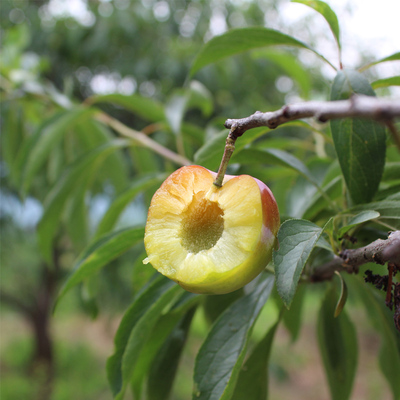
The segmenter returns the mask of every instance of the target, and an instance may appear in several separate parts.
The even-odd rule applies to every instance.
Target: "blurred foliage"
[[[92,354],[62,350],[52,339],[50,317],[57,293],[64,284],[63,296],[73,286],[77,300],[71,309],[84,311],[93,318],[126,310],[115,339],[116,352],[108,361],[107,372],[113,394],[120,399],[128,385],[139,400],[149,382],[162,381],[166,391],[173,390],[174,369],[169,376],[162,375],[168,360],[177,368],[181,352],[201,309],[212,328],[201,326],[207,338],[196,362],[194,397],[230,398],[238,381],[242,392],[249,381],[242,366],[256,319],[272,287],[272,277],[264,277],[232,295],[217,297],[191,295],[144,266],[143,228],[150,199],[164,178],[182,164],[197,163],[216,170],[220,161],[227,132],[223,128],[224,119],[244,117],[258,110],[274,110],[291,101],[329,98],[331,84],[322,73],[326,60],[313,50],[313,40],[304,43],[269,28],[291,33],[277,13],[278,1],[128,1],[41,1],[3,0],[0,12],[2,41],[1,74],[1,180],[2,302],[20,312],[33,328],[36,347],[32,346],[33,366],[40,360],[46,367],[43,387],[53,381],[55,390],[42,395],[54,399],[71,398],[70,387],[60,380],[64,372],[57,367],[58,358],[71,357],[63,363],[90,371]],[[359,134],[359,126],[318,125],[312,121],[296,121],[275,129],[257,128],[240,138],[228,172],[236,174],[246,173],[265,181],[275,194],[284,223],[280,232],[281,248],[275,258],[278,294],[273,292],[276,312],[283,315],[272,322],[282,322],[296,341],[302,324],[302,304],[307,296],[305,289],[296,292],[318,266],[331,259],[342,246],[354,247],[340,236],[358,237],[357,247],[386,236],[389,229],[399,229],[400,154],[388,134],[367,121],[360,130],[372,135],[375,141],[353,149],[348,142],[354,133]],[[330,311],[339,292],[335,285],[328,285],[329,304],[321,289],[317,296],[321,305],[318,335],[332,395],[338,399],[334,384],[342,380],[341,367],[348,368],[344,398],[350,398],[357,361],[356,338],[347,312],[334,319]],[[370,290],[364,292],[364,303],[376,306],[381,327],[378,331],[390,346],[382,346],[382,356],[390,354],[390,360],[380,365],[395,398],[400,392],[394,372],[400,365],[398,339],[388,310],[382,309],[383,299]],[[227,336],[235,343],[236,355],[230,360],[226,386],[212,387],[203,379],[215,336],[223,347]],[[356,85],[364,94],[374,94],[366,77],[352,71],[346,85],[334,90],[331,98],[347,98]],[[332,325],[339,334],[351,330],[352,339],[335,338],[335,345],[353,351],[350,365],[341,357],[333,367],[336,350],[329,346]],[[332,48],[341,43],[335,13],[318,2],[301,1],[322,14],[334,31],[337,42],[331,37]],[[277,325],[255,329],[259,348],[268,359]],[[237,343],[228,328],[247,316],[246,326]],[[360,161],[366,176],[373,173],[373,184],[352,185],[362,181],[353,168]],[[245,368],[254,368],[254,363],[267,373],[267,362],[254,353],[246,361]],[[260,375],[251,386],[264,399],[267,395],[266,380]],[[347,281],[350,295],[358,292],[361,280]],[[304,66],[300,52],[312,53],[313,66]],[[206,66],[190,75],[197,55]],[[94,377],[87,385],[103,390],[104,384]],[[223,351],[213,362],[220,367],[226,365]],[[150,387],[148,394],[152,400],[162,396]],[[4,389],[6,398],[15,383],[8,381]],[[269,292],[258,298],[256,294],[267,284]],[[6,363],[18,357],[10,348]],[[291,310],[284,312],[281,297],[287,306],[294,300]],[[22,398],[28,385],[17,385]],[[375,170],[371,160],[377,158],[381,167]],[[222,43],[225,52],[214,53]],[[247,309],[254,306],[255,312],[247,315]],[[341,71],[335,81],[344,79]],[[346,134],[347,142],[339,140]]]

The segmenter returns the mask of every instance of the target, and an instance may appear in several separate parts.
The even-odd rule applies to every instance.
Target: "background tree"
[[[278,324],[283,323],[295,341],[302,322],[301,310],[310,286],[324,286],[317,296],[321,305],[316,329],[332,399],[350,398],[357,362],[357,334],[344,306],[347,290],[366,307],[382,339],[380,366],[395,399],[399,397],[398,373],[400,369],[399,338],[392,319],[398,308],[398,263],[392,256],[389,272],[372,265],[366,279],[385,290],[386,300],[362,280],[364,265],[356,278],[343,273],[330,284],[334,269],[343,272],[344,251],[369,245],[379,238],[387,239],[388,231],[398,229],[400,169],[397,128],[390,115],[374,116],[380,123],[367,120],[325,124],[286,115],[288,121],[273,132],[268,114],[262,122],[226,121],[229,130],[241,123],[245,132],[239,139],[228,171],[235,174],[247,173],[267,182],[276,196],[284,224],[279,235],[281,246],[274,259],[277,293],[272,294],[278,310],[275,323],[252,343],[251,334],[256,320],[273,289],[273,278],[268,274],[239,292],[223,296],[200,296],[189,294],[140,263],[145,256],[142,242],[144,222],[150,198],[164,178],[181,165],[196,163],[216,171],[220,162],[227,133],[223,128],[224,119],[245,117],[257,110],[278,110],[287,102],[315,99],[340,100],[355,94],[373,95],[372,87],[381,89],[382,96],[390,94],[387,87],[399,84],[397,76],[378,80],[372,73],[341,70],[337,60],[328,60],[313,50],[313,41],[305,43],[278,31],[263,27],[266,16],[274,14],[276,27],[289,34],[275,12],[278,2],[133,2],[116,1],[80,3],[82,8],[75,15],[65,3],[7,1],[2,3],[1,19],[4,36],[1,72],[2,98],[2,226],[3,256],[1,302],[16,309],[31,322],[36,342],[33,363],[36,378],[43,372],[38,398],[51,398],[55,362],[49,317],[61,282],[64,294],[74,286],[82,309],[93,315],[127,309],[115,338],[116,349],[106,367],[113,396],[120,398],[130,384],[135,398],[163,399],[170,390],[193,319],[203,311],[212,325],[198,354],[194,374],[194,398],[238,398],[251,387],[257,399],[267,397],[268,358]],[[245,329],[231,332],[235,354],[230,365],[223,350],[218,352],[211,370],[207,359],[226,340],[227,328],[238,323],[239,316],[246,316]],[[304,2],[323,15],[333,34],[330,46],[340,50],[339,28],[335,14],[324,2]],[[315,65],[307,68],[298,61],[301,50],[315,55]],[[332,84],[323,73],[323,64],[338,72]],[[208,372],[228,369],[228,380],[221,385],[217,374]],[[21,221],[16,218],[15,209],[24,207],[28,216]],[[354,135],[363,138],[364,143],[352,147]],[[399,52],[385,59],[371,62],[397,61]],[[319,112],[304,115],[326,121]],[[249,342],[255,346],[246,358]],[[341,295],[334,282],[340,280]],[[350,262],[354,273],[358,263]],[[65,278],[74,265],[74,273]]]

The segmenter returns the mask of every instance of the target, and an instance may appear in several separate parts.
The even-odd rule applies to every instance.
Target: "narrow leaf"
[[[333,140],[338,158],[345,181],[351,197],[355,204],[365,203],[371,201],[378,188],[383,172],[385,162],[386,144],[386,136],[384,126],[376,122],[364,119],[349,118],[345,119],[338,119],[330,121]],[[375,95],[367,80],[358,72],[351,70],[342,70],[336,76],[333,83],[331,93],[331,100],[337,100],[346,99],[355,94],[361,94],[371,96]]]
[[[316,225],[306,220],[297,220],[293,219],[284,222],[281,226],[278,235],[279,249],[275,251],[273,256],[275,267],[276,283],[278,292],[283,300],[286,307],[289,308],[293,299],[302,272],[310,255],[322,233],[323,229]]]
[[[383,200],[378,202],[374,202],[352,207],[348,212],[356,214],[363,211],[373,210],[380,213],[380,217],[379,215],[378,220],[383,222],[389,225],[395,229],[400,229],[400,197],[399,199],[387,200]]]
[[[400,76],[395,76],[387,78],[377,80],[371,83],[372,88],[374,89],[387,87],[394,86],[400,86]]]
[[[144,345],[142,350],[137,360],[131,383],[132,390],[135,399],[141,399],[142,387],[143,381],[149,370],[153,361],[161,348],[184,315],[187,312],[192,308],[197,306],[201,299],[201,296],[185,291],[176,301],[169,312],[161,316],[157,322],[149,338]]]
[[[164,301],[163,297],[168,295],[169,291],[177,286],[172,281],[158,274],[154,280],[138,294],[131,305],[125,313],[121,321],[114,339],[115,349],[114,353],[107,361],[107,367],[106,365],[108,379],[114,398],[121,391],[123,383],[122,370],[122,360],[128,344],[132,331],[141,319],[151,308],[158,300]]]
[[[85,101],[90,104],[99,103],[109,103],[118,105],[128,110],[149,121],[153,122],[157,122],[165,120],[163,106],[159,103],[154,100],[147,97],[143,97],[139,95],[133,94],[128,96],[120,94],[107,94],[109,95],[92,96]]]
[[[207,320],[212,324],[216,321],[221,314],[234,302],[244,295],[244,290],[243,288],[227,294],[225,294],[216,296],[212,295],[205,296],[203,304],[204,313]]]
[[[335,13],[328,4],[322,1],[316,0],[292,0],[292,2],[300,3],[312,8],[323,16],[328,23],[340,50],[340,46],[341,48],[340,41],[340,33],[338,19]]]
[[[357,225],[371,220],[380,217],[380,213],[376,211],[368,210],[367,211],[363,211],[351,218],[346,225],[341,228],[340,229],[338,233],[339,237],[343,236],[345,233]]]
[[[298,62],[298,57],[292,54],[286,52],[282,52],[274,51],[269,49],[265,50],[255,51],[253,55],[254,59],[264,58],[270,61],[282,69],[287,75],[295,80],[300,88],[302,98],[308,99],[310,94],[311,86],[311,73],[303,67],[303,65]]]
[[[71,110],[63,111],[57,114],[51,120],[35,133],[30,142],[30,148],[25,161],[24,162],[25,166],[23,175],[22,190],[25,194],[28,190],[34,177],[40,168],[45,162],[52,148],[62,137],[68,128],[69,128],[79,121],[86,119],[93,115],[96,111],[95,109],[85,108],[78,108]]]
[[[275,334],[280,321],[279,319],[269,330],[263,339],[256,345],[251,354],[244,364],[240,372],[237,384],[233,396],[231,400],[241,400],[245,399],[258,400],[266,400],[268,397],[268,371],[269,359],[272,345]]]
[[[193,400],[226,400],[231,398],[246,351],[247,344],[256,319],[272,291],[274,280],[272,276],[264,274],[253,291],[235,302],[223,313],[213,326],[205,341],[201,347],[196,358],[194,376],[194,385]]]
[[[312,51],[325,61],[331,65],[327,60],[314,50],[304,43],[292,37],[275,30],[261,27],[250,27],[248,28],[234,29],[227,32],[222,35],[214,37],[204,45],[194,61],[190,71],[190,76],[192,76],[199,70],[205,66],[225,58],[231,56],[250,50],[257,48],[274,45],[282,45],[293,46],[308,49]]]
[[[347,286],[343,278],[339,272],[335,270],[335,273],[338,277],[340,281],[341,285],[341,290],[340,295],[335,308],[334,316],[335,318],[339,316],[343,309],[347,300],[348,292]]]
[[[165,289],[156,297],[152,291],[146,295],[143,292],[144,300],[142,296],[138,298],[128,311],[128,319],[132,317],[131,312],[134,317],[132,322],[124,321],[124,329],[126,328],[125,323],[131,327],[128,338],[128,332],[124,332],[124,337],[129,339],[123,343],[119,343],[120,338],[116,338],[117,351],[108,361],[107,366],[114,370],[109,374],[109,378],[115,398],[119,400],[123,399],[126,389],[131,381],[136,366],[146,342],[155,326],[163,311],[174,298],[177,294],[182,293],[183,289],[178,285],[171,281],[167,284],[159,283]],[[150,304],[149,300],[150,296],[152,300]],[[160,293],[160,290],[155,291]],[[139,319],[137,317],[139,312]]]
[[[398,162],[386,162],[383,176],[382,180],[384,181],[399,180],[400,178],[400,161]]]
[[[244,149],[238,154],[234,154],[232,158],[232,162],[247,163],[247,162],[254,163],[268,163],[277,164],[291,169],[297,172],[315,186],[320,193],[322,191],[316,179],[304,163],[292,154],[282,150],[273,148],[263,149],[258,149],[250,148],[248,149]]]
[[[345,400],[349,399],[353,385],[357,364],[358,353],[356,332],[354,327],[344,310],[336,319],[334,315],[336,304],[336,300],[335,287],[331,285],[322,304],[318,317],[318,322],[317,329],[319,346],[330,390],[332,400]]]
[[[96,171],[100,164],[106,159],[108,155],[115,151],[128,145],[128,142],[121,140],[114,140],[82,156],[69,167],[48,195],[45,201],[45,211],[40,221],[38,226],[39,246],[45,258],[51,263],[51,249],[54,236],[59,226],[59,222],[67,200],[71,194],[72,190],[81,182]]]
[[[58,297],[57,302],[59,302],[70,289],[79,283],[95,274],[99,270],[110,262],[118,257],[144,238],[144,228],[128,228],[110,234],[103,237],[91,245],[83,252],[74,265],[73,271],[62,288]]]
[[[327,207],[327,199],[323,196],[321,192],[317,192],[309,201],[309,205],[304,211],[302,218],[310,220],[316,217],[319,212],[323,212]],[[329,197],[331,201],[341,198],[343,191],[343,181],[342,176],[339,176],[332,179],[332,180],[322,187],[322,191]]]
[[[115,136],[108,127],[92,118],[82,122],[74,128],[76,135],[82,146],[86,151],[92,150],[97,147],[115,139]],[[103,183],[106,180],[110,180],[118,193],[125,189],[129,181],[128,165],[122,152],[116,152],[108,156],[107,163],[101,166],[98,174]]]
[[[204,116],[209,117],[213,110],[213,98],[211,92],[199,81],[194,80],[190,82],[189,94],[190,93],[187,109],[193,108],[197,108],[201,110]]]
[[[174,93],[167,103],[165,107],[165,112],[166,118],[174,134],[177,135],[179,134],[181,129],[181,125],[189,97],[188,93]]]
[[[147,394],[148,400],[164,400],[169,398],[180,359],[189,331],[196,307],[188,311],[164,343],[161,349],[158,353],[152,365],[148,379],[147,386],[148,387]]]
[[[89,236],[89,230],[88,211],[86,201],[86,194],[87,180],[84,180],[81,184],[74,188],[73,193],[67,205],[66,220],[67,230],[70,238],[77,253],[80,253],[86,247]]]
[[[114,200],[104,215],[99,224],[96,231],[95,238],[98,238],[113,229],[119,217],[128,204],[141,192],[146,190],[157,184],[162,182],[167,176],[163,174],[149,174],[133,182],[130,188],[129,188]]]
[[[351,276],[351,280],[359,295],[374,328],[381,336],[379,356],[379,366],[391,389],[394,399],[400,399],[400,381],[399,377],[400,365],[400,336],[394,325],[393,316],[392,312],[386,307],[384,297],[373,287],[356,278]]]
[[[371,67],[380,63],[391,61],[395,61],[400,60],[400,52],[398,52],[391,55],[378,60],[368,64],[363,67],[362,67],[358,70],[361,72]]]
[[[291,337],[291,342],[294,343],[298,339],[301,327],[303,320],[303,309],[307,287],[308,286],[299,284],[297,288],[295,296],[292,302],[290,310],[286,310],[283,314],[282,318],[285,326],[289,332]],[[320,239],[323,237],[321,235]]]

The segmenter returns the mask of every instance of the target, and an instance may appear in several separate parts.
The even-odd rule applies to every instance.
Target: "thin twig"
[[[99,113],[96,117],[98,120],[106,124],[112,128],[120,134],[124,136],[132,139],[139,144],[150,149],[155,152],[179,165],[186,166],[190,165],[193,163],[186,158],[176,153],[161,145],[143,133],[130,128],[119,121],[113,118],[105,113]]]
[[[234,132],[234,127],[230,132],[226,140],[226,142],[223,155],[218,171],[216,178],[213,184],[218,187],[222,187],[223,182],[229,161],[235,149],[235,144],[237,137],[235,137]]]
[[[287,122],[304,118],[315,118],[320,122],[325,122],[332,119],[351,117],[366,118],[382,122],[387,124],[395,118],[400,116],[400,100],[382,99],[370,96],[358,95],[354,95],[349,100],[329,101],[323,102],[313,101],[287,105],[276,111],[263,113],[259,111],[248,117],[240,119],[227,119],[224,126],[229,129],[235,128],[235,133],[237,137],[242,135],[247,130],[257,127],[266,126],[272,129]]]
[[[388,239],[385,240],[379,239],[362,248],[354,249],[349,249],[342,251],[339,255],[334,257],[331,261],[316,268],[310,280],[316,282],[331,279],[336,271],[346,271],[350,273],[357,273],[360,266],[366,263],[371,262],[383,265],[388,262],[392,263],[396,265],[400,265],[400,231],[395,231],[390,233]]]

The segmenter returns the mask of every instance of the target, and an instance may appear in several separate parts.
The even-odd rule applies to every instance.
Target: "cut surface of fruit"
[[[274,196],[263,183],[247,175],[234,176],[226,176],[223,186],[219,188],[213,185],[215,174],[200,166],[190,166],[181,168],[170,175],[153,197],[148,214],[145,237],[145,245],[148,256],[143,263],[149,263],[161,273],[178,283],[187,290],[198,293],[218,294],[227,293],[242,287],[260,273],[270,260],[279,226],[279,215]]]

